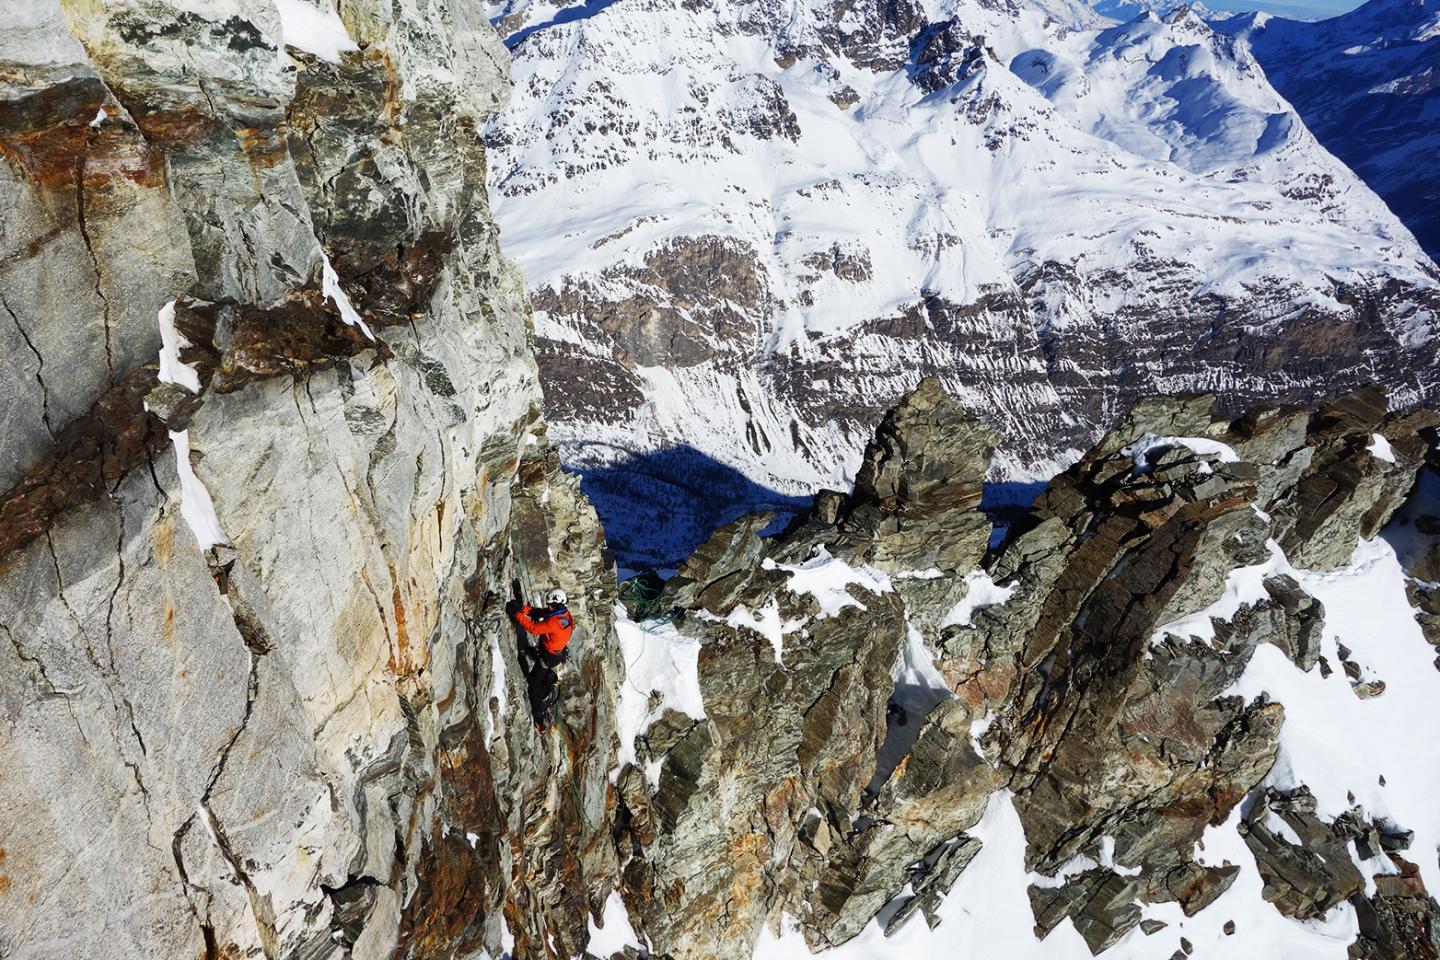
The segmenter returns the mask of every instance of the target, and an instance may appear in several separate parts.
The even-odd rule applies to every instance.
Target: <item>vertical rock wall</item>
[[[23,0],[0,11],[0,630],[0,953],[26,957],[432,957],[512,946],[520,956],[583,950],[588,893],[603,900],[614,856],[609,841],[616,657],[610,620],[613,584],[595,517],[548,451],[521,279],[501,255],[484,188],[485,158],[475,127],[507,97],[507,58],[478,5],[462,2],[330,3],[260,0]],[[582,620],[555,731],[534,732],[505,605],[515,582],[566,587]]]

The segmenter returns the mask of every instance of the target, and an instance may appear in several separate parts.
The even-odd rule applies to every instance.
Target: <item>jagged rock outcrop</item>
[[[1376,694],[1382,681],[1329,634],[1335,608],[1306,591],[1388,523],[1432,454],[1432,416],[1387,413],[1383,392],[1362,389],[1317,410],[1264,406],[1231,420],[1210,396],[1147,399],[1047,490],[997,547],[979,498],[998,438],[929,379],[880,422],[852,493],[827,492],[777,536],[769,513],[744,517],[717,531],[657,593],[667,621],[646,641],[694,652],[694,700],[681,710],[653,683],[615,758],[627,676],[612,615],[618,596],[601,529],[543,420],[522,281],[501,254],[486,195],[478,124],[504,100],[504,54],[476,6],[460,1],[343,4],[38,0],[0,10],[0,281],[4,455],[0,462],[0,833],[0,951],[25,956],[346,958],[581,955],[616,891],[656,956],[741,958],[783,922],[817,949],[877,928],[943,923],[946,893],[985,852],[981,818],[1007,804],[1024,830],[1030,905],[1041,934],[1068,920],[1096,951],[1139,924],[1144,904],[1173,903],[1193,917],[1228,893],[1245,867],[1196,852],[1207,832],[1238,821],[1277,909],[1311,918],[1348,902],[1359,923],[1356,958],[1434,955],[1437,911],[1406,824],[1371,818],[1357,802],[1324,812],[1297,789],[1261,794],[1287,720],[1278,702],[1234,692],[1255,658],[1274,655]],[[532,729],[507,601],[552,583],[568,591],[578,630],[551,731]],[[898,3],[873,30],[816,40],[887,70],[914,29],[918,6]],[[699,279],[721,246],[650,268],[721,320],[729,306]],[[1432,538],[1404,559],[1421,618],[1435,618]],[[928,71],[964,73],[961,37],[932,33],[922,51]],[[864,255],[837,248],[811,265],[849,283],[878,269]]]
[[[1318,919],[1338,903],[1358,893],[1363,887],[1363,875],[1351,861],[1345,834],[1334,824],[1326,825],[1315,817],[1315,801],[1304,789],[1293,796],[1283,796],[1270,789],[1251,809],[1240,830],[1255,857],[1258,869],[1265,883],[1263,896],[1283,913],[1301,919]]]
[[[988,545],[992,525],[979,509],[985,477],[998,440],[994,431],[945,393],[937,378],[927,378],[886,415],[866,450],[852,491],[839,516],[842,543],[853,556],[889,572],[939,570],[946,573],[967,572],[975,567]]]
[[[1187,917],[1201,913],[1231,888],[1243,866],[1199,854],[1205,833],[1226,823],[1246,796],[1258,796],[1239,828],[1258,863],[1266,897],[1288,916],[1315,918],[1348,899],[1368,920],[1356,950],[1383,950],[1425,926],[1425,902],[1364,898],[1360,862],[1381,855],[1382,837],[1358,810],[1333,822],[1317,819],[1306,792],[1257,794],[1276,757],[1286,712],[1278,703],[1231,693],[1261,644],[1272,644],[1301,671],[1319,670],[1327,609],[1302,587],[1297,570],[1337,568],[1385,524],[1410,492],[1427,457],[1436,417],[1387,413],[1383,392],[1367,388],[1315,411],[1269,406],[1233,420],[1216,414],[1214,397],[1157,398],[1140,403],[1084,459],[1054,481],[998,549],[983,553],[991,529],[977,502],[994,436],[929,380],[882,421],[852,495],[827,492],[782,535],[762,539],[770,515],[744,517],[715,534],[661,591],[676,633],[700,644],[697,675],[707,717],[667,715],[641,735],[637,764],[622,771],[626,897],[659,954],[745,956],[761,926],[788,919],[814,948],[845,941],[877,917],[892,932],[917,913],[937,924],[941,898],[981,847],[969,830],[996,789],[1008,788],[1024,828],[1035,926],[1043,936],[1067,919],[1097,953],[1141,923],[1143,904],[1176,903]],[[937,673],[919,714],[907,711],[913,665],[934,651]]]
[[[1132,876],[1092,870],[1063,888],[1035,891],[1043,929],[1069,915],[1094,951],[1110,944],[1140,920],[1132,902],[1179,900],[1189,913],[1212,899],[1229,879],[1187,860],[1206,826],[1216,824],[1262,779],[1273,759],[1283,711],[1275,704],[1221,695],[1239,676],[1258,642],[1274,642],[1303,667],[1314,664],[1321,608],[1298,594],[1273,558],[1286,557],[1298,567],[1331,568],[1349,558],[1359,538],[1375,536],[1410,490],[1426,453],[1430,415],[1386,415],[1383,392],[1368,389],[1339,399],[1316,412],[1263,406],[1234,421],[1213,416],[1213,397],[1142,402],[1076,466],[1051,483],[1026,521],[987,566],[991,578],[1016,588],[1006,603],[977,611],[972,626],[947,631],[937,652],[962,697],[1001,713],[990,740],[1000,752],[1026,828],[1031,868],[1049,875],[1080,854],[1098,861],[1101,841],[1111,842],[1113,862],[1140,869]],[[1220,597],[1237,567],[1260,572],[1264,600],[1213,620],[1199,613]],[[1067,893],[1076,882],[1093,889]]]
[[[468,2],[353,4],[220,0],[203,4],[32,0],[0,10],[0,384],[4,445],[0,461],[0,800],[9,813],[1,825],[0,945],[27,957],[439,957],[511,949],[517,957],[580,952],[613,873],[613,696],[620,670],[610,622],[614,583],[597,520],[546,441],[522,280],[501,255],[483,181],[485,156],[476,129],[508,96],[507,57],[479,8]],[[506,604],[513,581],[567,588],[581,623],[554,732],[532,730]]]
[[[1356,910],[1360,934],[1348,951],[1349,956],[1358,960],[1389,960],[1395,958],[1430,960],[1440,956],[1440,904],[1426,889],[1415,864],[1396,853],[1390,853],[1389,857],[1397,869],[1397,873],[1375,876],[1376,892],[1374,896],[1353,898],[1352,902]]]
[[[800,924],[813,947],[839,943],[855,935],[908,881],[915,893],[904,914],[932,909],[980,845],[962,832],[978,820],[996,783],[994,771],[970,744],[971,713],[960,701],[942,696],[926,713],[887,722],[896,664],[910,641],[905,599],[885,573],[944,566],[948,580],[968,573],[982,554],[991,528],[978,507],[980,487],[994,442],[993,434],[929,381],[897,407],[881,426],[853,495],[822,494],[811,517],[771,541],[758,537],[773,517],[753,514],[721,529],[686,562],[660,593],[665,608],[679,608],[674,630],[701,643],[696,676],[707,716],[698,720],[668,714],[645,732],[637,764],[622,771],[626,892],[657,952],[677,957],[746,956],[761,928],[787,914]]]

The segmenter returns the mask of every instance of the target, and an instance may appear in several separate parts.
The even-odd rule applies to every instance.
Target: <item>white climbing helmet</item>
[[[557,588],[553,588],[546,595],[546,599],[547,603],[553,606],[564,606],[567,602],[567,596],[564,590]]]

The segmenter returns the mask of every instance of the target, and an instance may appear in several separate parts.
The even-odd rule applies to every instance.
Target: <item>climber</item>
[[[539,608],[520,603],[512,613],[515,624],[535,641],[521,652],[527,654],[524,666],[532,711],[537,729],[543,731],[548,725],[555,701],[558,678],[555,668],[568,657],[568,645],[574,630],[574,620],[566,605],[567,597],[563,590],[555,588],[546,595],[546,606]]]

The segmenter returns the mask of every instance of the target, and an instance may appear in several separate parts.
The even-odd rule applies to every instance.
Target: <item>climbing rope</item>
[[[570,756],[569,743],[577,740],[573,730],[557,711],[554,715],[554,721],[558,726],[563,728],[563,734],[565,755],[563,761],[566,768],[569,783],[576,811],[581,821],[585,826],[587,831],[594,832],[594,826],[586,815],[584,802],[576,781],[573,766],[570,762]]]
[[[623,582],[620,586],[619,597],[631,619],[637,623],[671,618],[673,612],[662,607],[661,598],[664,582],[653,573],[646,573]]]

